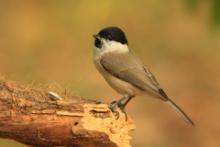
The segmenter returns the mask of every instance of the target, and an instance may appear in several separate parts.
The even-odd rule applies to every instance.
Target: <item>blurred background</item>
[[[111,89],[96,70],[93,64],[92,54],[93,52],[93,40],[92,35],[97,32],[102,28],[108,26],[119,26],[126,32],[130,46],[134,51],[153,72],[162,86],[171,98],[185,110],[195,122],[196,126],[192,127],[187,125],[166,105],[158,100],[146,97],[137,97],[128,105],[127,110],[130,116],[135,120],[137,128],[132,134],[133,138],[132,143],[134,147],[216,147],[220,146],[220,77],[220,0],[214,0],[138,0],[134,1],[130,0],[110,0],[106,1],[94,0],[22,0],[18,1],[14,0],[2,0],[0,3],[0,73],[10,79],[29,84],[45,84],[56,83],[70,90],[73,94],[92,99],[100,99],[105,102],[109,102],[120,97],[115,91]],[[17,146],[23,147],[24,146],[13,141],[0,139],[0,146],[11,147]]]

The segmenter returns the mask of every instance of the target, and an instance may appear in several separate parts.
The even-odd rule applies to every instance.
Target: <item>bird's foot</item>
[[[110,103],[109,107],[110,109],[114,114],[116,118],[116,120],[120,117],[120,113],[116,110],[117,106],[121,111],[123,114],[124,112],[126,122],[128,118],[127,115],[127,114],[125,110],[125,105],[121,103],[120,99],[119,101],[114,101]]]

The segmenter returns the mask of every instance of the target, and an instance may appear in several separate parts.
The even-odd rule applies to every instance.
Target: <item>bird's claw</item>
[[[116,109],[118,105],[117,106],[117,101],[114,101],[110,103],[109,108],[113,113],[115,115],[116,119],[116,121],[119,117],[119,113]]]
[[[124,112],[126,122],[128,117],[127,116],[126,110],[125,112],[124,107],[125,106],[121,104],[120,101],[114,101],[110,103],[109,107],[111,111],[112,111],[115,116],[116,120],[118,120],[120,116],[120,113],[116,110],[117,106],[121,111],[123,114]]]

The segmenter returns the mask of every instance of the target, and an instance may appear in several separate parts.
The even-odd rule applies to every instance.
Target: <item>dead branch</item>
[[[126,122],[123,113],[120,117],[117,121],[114,116],[106,104],[101,104],[93,101],[80,98],[67,93],[66,90],[60,92],[54,91],[48,92],[48,88],[37,88],[32,86],[22,85],[12,81],[6,80],[4,78],[0,78],[0,138],[6,138],[13,139],[30,146],[69,146],[92,147],[129,147],[131,137],[128,135],[129,131],[134,129],[135,127],[131,119]]]

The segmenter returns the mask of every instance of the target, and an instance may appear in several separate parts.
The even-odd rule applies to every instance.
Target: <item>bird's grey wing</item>
[[[160,91],[162,90],[159,85],[155,78],[148,68],[146,68],[140,60],[135,56],[131,53],[107,53],[109,54],[104,54],[101,59],[100,62],[104,69],[110,73],[114,76],[119,78],[135,86],[144,91],[146,91],[158,96],[163,99],[166,99]]]
[[[172,101],[160,87],[158,83],[153,75],[148,68],[144,67],[144,66],[140,60],[138,59],[133,55],[129,53],[125,53],[117,54],[109,53],[104,55],[103,55],[101,60],[100,61],[104,69],[113,75],[127,82],[128,82],[142,90],[147,91],[157,96],[163,100],[173,108],[174,108],[175,112],[181,117],[188,123],[192,125],[194,125],[193,121],[190,118],[179,106]]]
[[[143,65],[141,61],[132,54],[130,53],[123,53],[117,54],[109,53],[104,55],[103,55],[100,61],[100,62],[104,69],[114,76],[115,76],[127,82],[128,82],[142,90],[147,91],[157,96],[163,100],[171,106],[179,115],[181,117],[188,123],[192,125],[194,125],[193,121],[190,118],[181,108],[170,99],[168,97],[165,92],[161,89],[157,81],[153,75],[148,68]]]

